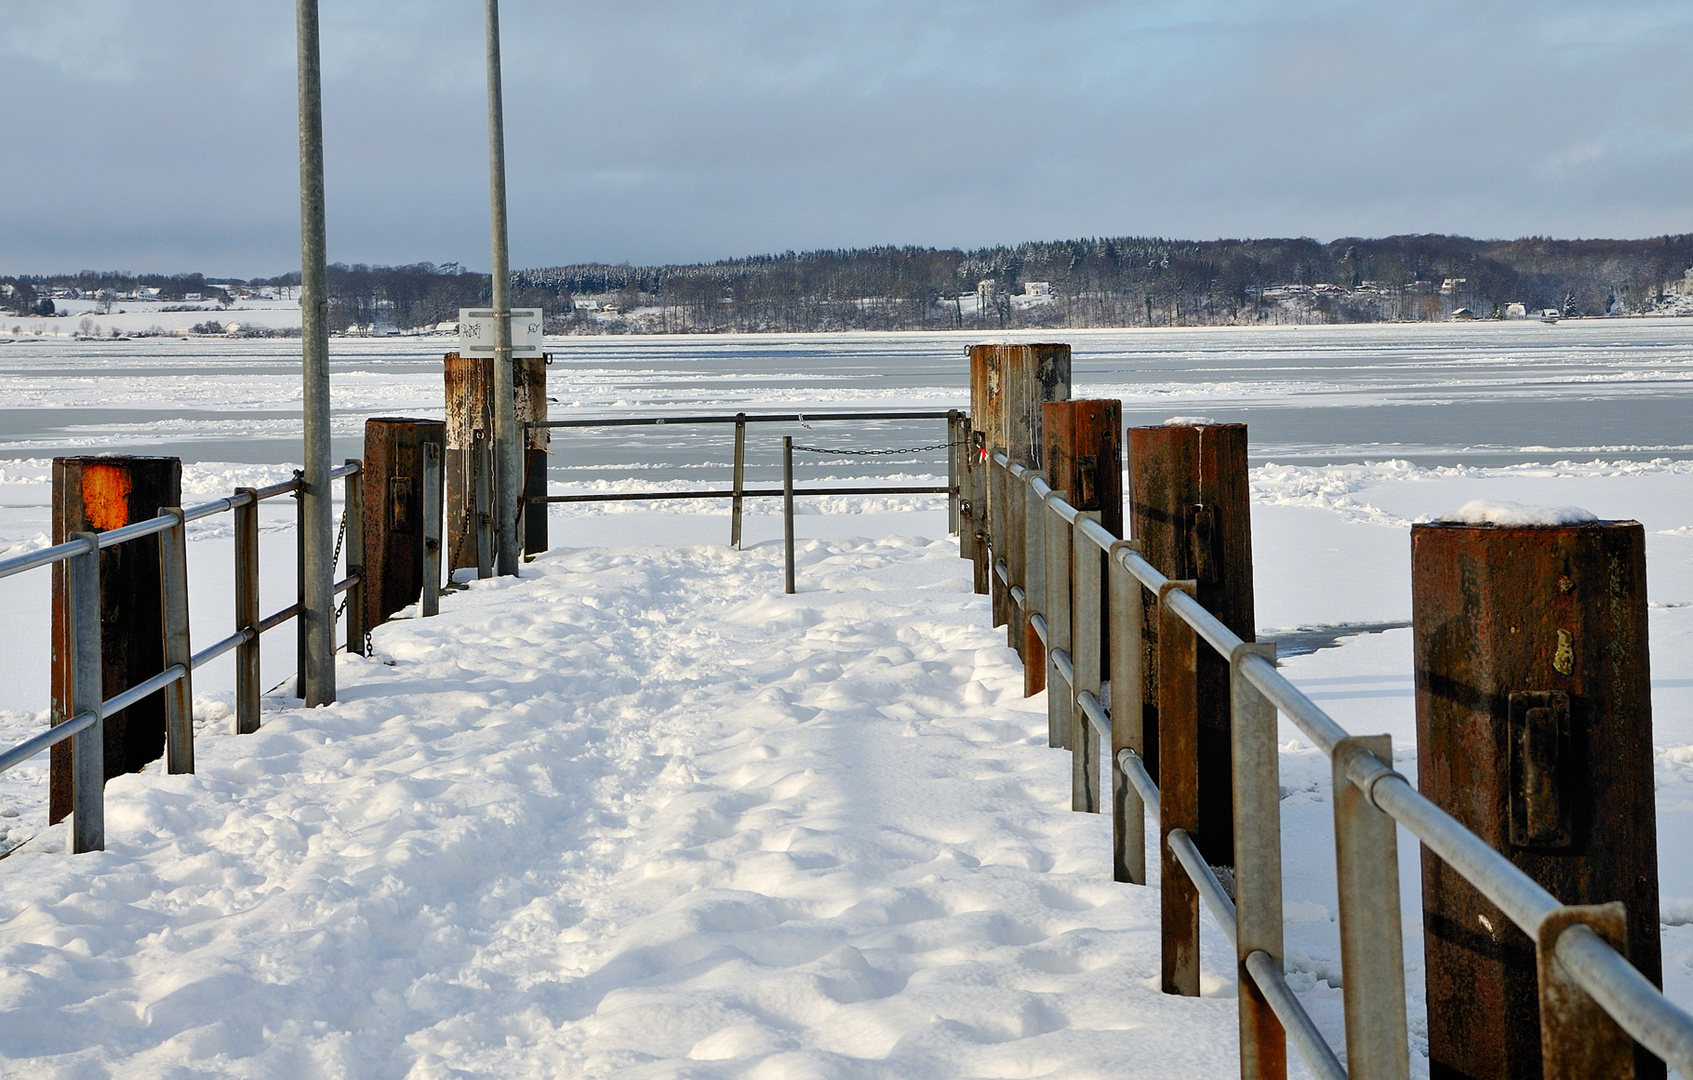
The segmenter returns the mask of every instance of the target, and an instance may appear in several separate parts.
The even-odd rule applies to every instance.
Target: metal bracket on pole
[[[791,594],[795,593],[794,489],[792,436],[783,436],[784,544],[784,593]]]
[[[731,531],[730,546],[740,551],[742,544],[743,497],[745,479],[746,413],[742,412],[737,414],[735,419],[731,515]]]
[[[1172,590],[1197,595],[1198,582],[1190,580],[1164,582],[1158,599],[1159,703],[1158,787],[1160,794],[1161,917],[1162,988],[1165,993],[1199,997],[1199,897],[1196,889],[1169,842],[1170,832],[1180,829],[1195,835],[1199,827],[1197,670],[1198,636],[1192,628],[1169,608],[1167,599]]]
[[[1103,597],[1100,559],[1103,554],[1091,538],[1073,525],[1070,530],[1072,542],[1070,609],[1072,614],[1071,648],[1073,684],[1070,688],[1071,744],[1073,751],[1073,810],[1098,814],[1101,810],[1099,736],[1080,706],[1080,695],[1085,691],[1098,698],[1101,690],[1101,604]],[[1077,511],[1077,524],[1084,520],[1100,521],[1100,511]]]
[[[344,544],[346,572],[349,577],[357,576],[358,580],[346,592],[346,647],[349,655],[365,655],[365,643],[369,628],[366,604],[364,520],[364,494],[366,479],[361,470],[344,478],[344,507],[345,521]],[[358,459],[346,459],[345,465],[363,465]]]
[[[243,734],[256,732],[260,725],[261,676],[260,671],[260,609],[258,559],[258,503],[256,489],[236,488],[236,496],[246,496],[247,500],[234,508],[235,586],[235,629],[250,633],[249,638],[236,647],[236,731]]]

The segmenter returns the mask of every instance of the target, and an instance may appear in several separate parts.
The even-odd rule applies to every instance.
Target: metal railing
[[[526,430],[538,429],[731,424],[735,426],[733,463],[730,489],[683,490],[552,495],[547,492],[545,475],[531,476],[524,502],[531,504],[561,504],[623,501],[657,501],[691,499],[731,499],[731,546],[740,548],[742,536],[743,499],[750,497],[782,497],[789,505],[794,497],[821,496],[864,496],[906,494],[947,494],[949,531],[957,532],[960,526],[959,483],[965,455],[959,435],[963,412],[955,410],[928,410],[841,411],[769,414],[716,414],[557,420],[525,424]],[[762,423],[799,423],[852,421],[933,420],[947,420],[948,482],[945,486],[882,485],[793,488],[790,481],[779,488],[746,488],[746,438],[748,425]]]
[[[1669,1001],[1601,934],[1616,928],[1623,905],[1567,906],[1421,793],[1393,767],[1389,736],[1352,736],[1275,669],[1273,644],[1244,641],[1199,604],[1195,582],[1169,580],[1141,556],[1139,543],[1114,536],[1034,473],[996,451],[984,465],[987,469],[993,575],[1009,601],[1012,627],[1024,620],[1044,644],[1050,742],[1073,751],[1072,807],[1099,813],[1100,740],[1111,746],[1114,863],[1118,878],[1145,885],[1145,814],[1159,822],[1165,990],[1199,994],[1199,906],[1202,901],[1236,949],[1242,1077],[1283,1075],[1286,1034],[1319,1078],[1410,1076],[1396,827],[1403,826],[1497,906],[1534,942],[1540,959],[1542,1038],[1547,1076],[1633,1076],[1632,1039],[1693,1078],[1693,1017]],[[1332,760],[1346,1062],[1344,1067],[1287,984],[1283,966],[1278,712]],[[1192,841],[1198,818],[1196,668],[1201,643],[1229,662],[1235,862],[1231,896]],[[1142,762],[1143,589],[1156,596],[1160,788]],[[1102,702],[1102,648],[1108,659],[1117,710]]]
[[[67,563],[65,602],[69,655],[64,715],[46,731],[0,752],[0,773],[68,739],[72,744],[72,851],[77,853],[104,849],[104,718],[159,692],[165,691],[167,769],[172,773],[194,772],[191,672],[232,650],[237,652],[236,730],[246,734],[258,730],[260,703],[259,636],[304,611],[303,576],[295,603],[263,618],[259,618],[258,505],[265,500],[292,493],[297,499],[303,482],[296,477],[264,488],[239,488],[229,497],[187,508],[166,508],[156,517],[102,532],[73,532],[67,542],[0,561],[0,579],[61,562]],[[160,536],[160,576],[164,670],[102,701],[100,550],[153,535]],[[186,524],[224,512],[234,513],[236,632],[196,653],[191,651],[189,627]],[[350,461],[330,473],[330,479],[345,479],[345,533],[348,575],[333,586],[336,596],[349,591],[348,648],[362,652],[362,484],[354,481],[363,469],[358,461]],[[297,540],[303,562],[303,530]],[[296,648],[303,655],[303,635]]]

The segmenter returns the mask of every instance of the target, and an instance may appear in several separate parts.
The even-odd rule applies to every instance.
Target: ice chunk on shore
[[[1438,519],[1441,523],[1486,524],[1509,526],[1554,526],[1584,524],[1598,520],[1596,515],[1584,509],[1573,507],[1543,507],[1504,501],[1477,500],[1470,500],[1457,510]]]
[[[1198,426],[1215,425],[1217,421],[1209,417],[1177,416],[1166,419],[1161,426]]]

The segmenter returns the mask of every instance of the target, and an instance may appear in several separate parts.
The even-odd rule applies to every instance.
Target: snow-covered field
[[[231,735],[226,660],[196,673],[200,774],[127,776],[108,785],[108,852],[69,859],[62,826],[42,830],[43,767],[29,764],[0,777],[0,822],[16,850],[0,868],[0,1076],[1231,1076],[1235,1066],[1234,979],[1224,940],[1207,921],[1202,999],[1157,993],[1156,892],[1109,881],[1108,820],[1068,812],[1068,755],[1045,748],[1044,698],[1021,699],[1021,673],[946,535],[942,502],[921,497],[802,505],[799,595],[781,596],[777,507],[755,507],[747,551],[730,552],[721,507],[628,504],[552,514],[555,548],[514,581],[478,583],[445,599],[442,617],[379,628],[374,659],[342,658],[340,703],[311,712],[273,695],[259,735]],[[1674,1000],[1693,1001],[1693,496],[1693,454],[1668,417],[1686,417],[1693,325],[1633,323],[1587,327],[1421,328],[1075,334],[1078,394],[1122,396],[1136,420],[1199,413],[1282,432],[1254,443],[1254,542],[1260,631],[1338,637],[1338,646],[1286,659],[1288,674],[1353,732],[1393,734],[1400,769],[1416,771],[1408,630],[1410,604],[1408,524],[1478,498],[1566,506],[1643,521],[1647,534],[1666,985]],[[557,410],[962,403],[962,337],[845,334],[828,338],[564,342],[551,375]],[[285,350],[142,352],[115,364],[67,343],[0,357],[17,412],[151,409],[153,420],[114,437],[89,420],[77,451],[155,446],[184,451],[196,495],[283,474],[298,390]],[[1288,962],[1294,987],[1338,1044],[1340,1003],[1326,761],[1285,728],[1283,766]],[[640,483],[715,482],[726,443],[622,438],[555,443],[557,490],[634,485],[623,466],[661,461]],[[371,341],[338,352],[336,395],[345,434],[371,413],[439,411],[438,359]],[[37,729],[45,702],[45,578],[0,582],[8,609],[0,741]],[[30,430],[0,429],[0,536],[16,551],[45,541],[47,452],[74,428],[34,416]],[[213,519],[192,536],[196,642],[228,632],[228,527]],[[1400,834],[1413,1044],[1423,1046],[1417,848]],[[291,505],[267,516],[266,609],[292,599]],[[268,414],[236,457],[205,414]],[[816,426],[807,439],[868,445],[918,432]],[[267,684],[293,670],[287,631],[267,646]],[[891,463],[904,476],[932,472],[934,455]],[[1559,425],[1585,407],[1598,419],[1584,430]]]

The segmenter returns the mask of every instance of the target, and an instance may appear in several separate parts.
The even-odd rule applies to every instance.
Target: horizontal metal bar
[[[1666,999],[1638,970],[1586,925],[1576,924],[1561,932],[1555,946],[1555,958],[1617,1023],[1644,1047],[1677,1069],[1685,1077],[1693,1077],[1693,1018]]]
[[[1080,515],[1077,509],[1061,497],[1054,495],[1048,495],[1044,500],[1049,507],[1063,520],[1069,524],[1074,525]]]
[[[1024,607],[1026,600],[1026,591],[1023,586],[1015,585],[1010,587],[1010,595],[1012,600],[1020,608]]]
[[[1070,655],[1065,649],[1051,649],[1049,653],[1056,671],[1067,684],[1073,687],[1075,679],[1073,663]]]
[[[1244,643],[1242,639],[1202,606],[1196,597],[1184,591],[1176,590],[1167,594],[1166,602],[1169,609],[1186,623],[1220,655],[1226,659],[1232,657],[1236,649]]]
[[[1130,781],[1141,798],[1148,815],[1155,820],[1161,817],[1161,803],[1159,789],[1147,771],[1143,761],[1132,749],[1124,748],[1119,750],[1116,758],[1118,766]]]
[[[194,654],[191,661],[191,667],[196,669],[229,651],[245,643],[255,635],[254,630],[244,629]]]
[[[1005,559],[1001,558],[995,560],[994,567],[995,572],[1001,581],[1009,585],[1009,576],[1008,567]]]
[[[887,420],[910,419],[947,419],[955,410],[892,410],[886,411],[791,413],[793,414],[693,415],[555,420],[524,423],[525,429],[612,427],[666,425],[755,423],[770,422],[808,422],[816,420]]]
[[[0,773],[7,770],[92,726],[97,718],[93,712],[85,712],[36,735],[0,753]]]
[[[1259,690],[1327,755],[1332,756],[1335,746],[1350,734],[1281,675],[1267,657],[1250,655],[1242,659],[1239,667],[1243,676]]]
[[[1108,741],[1112,738],[1111,718],[1092,692],[1083,690],[1077,694],[1078,703],[1094,728],[1104,740]]]
[[[1390,771],[1372,783],[1367,793],[1373,803],[1398,821],[1495,904],[1532,939],[1541,920],[1560,905],[1551,894],[1435,804],[1415,790],[1401,774]]]
[[[1029,623],[1044,646],[1048,640],[1048,631],[1046,621],[1043,615],[1039,613],[1028,615]]]
[[[1169,579],[1133,550],[1125,548],[1119,550],[1118,561],[1147,589],[1156,595]]]
[[[248,500],[249,496],[231,496],[214,501],[183,509],[184,522],[197,520],[231,510],[237,505],[242,505]]]
[[[1232,947],[1236,944],[1236,911],[1235,906],[1198,850],[1190,834],[1184,829],[1177,828],[1170,831],[1167,838],[1170,847],[1205,902],[1208,909],[1227,937]]]
[[[262,501],[285,494],[297,492],[301,483],[300,478],[296,477],[279,483],[256,489],[255,494],[256,500]]]
[[[189,669],[181,664],[175,664],[158,674],[124,691],[105,701],[102,706],[103,715],[109,716],[140,701],[172,684],[188,674]]]
[[[156,517],[103,532],[98,534],[98,547],[103,550],[136,539],[160,533],[176,525],[179,520],[173,515],[160,515]]]
[[[1280,966],[1270,955],[1261,950],[1255,950],[1246,957],[1246,966],[1255,983],[1280,1021],[1288,1037],[1299,1051],[1313,1075],[1323,1080],[1347,1080],[1347,1074],[1334,1052],[1316,1028],[1309,1015],[1288,986]]]
[[[732,498],[738,495],[731,489],[681,492],[626,492],[528,497],[525,502],[558,504],[626,501],[659,501],[693,499]],[[794,496],[848,496],[903,494],[949,494],[955,489],[946,485],[934,486],[879,486],[824,488],[795,488]],[[742,497],[784,497],[786,493],[779,489],[745,489],[737,494]]]
[[[255,628],[261,634],[281,624],[298,615],[303,607],[297,602],[261,620]]]
[[[1014,479],[1023,480],[1030,475],[1030,470],[1026,467],[1017,463],[1008,463],[1007,468],[1009,473]]]
[[[1052,489],[1044,479],[1038,475],[1034,475],[1029,478],[1028,482],[1038,498],[1044,500],[1051,493]]]
[[[352,574],[336,583],[333,591],[335,595],[339,595],[354,585],[358,584],[361,579],[361,575],[357,574]]]
[[[73,540],[65,543],[16,556],[0,562],[0,578],[14,575],[42,565],[46,565],[87,553],[89,549],[89,542],[85,540]]]
[[[333,469],[328,476],[330,480],[345,478],[362,472],[362,463],[353,460]]]
[[[1075,523],[1078,534],[1085,536],[1103,551],[1108,552],[1113,544],[1122,539],[1111,534],[1109,530],[1092,518],[1083,518]]]

